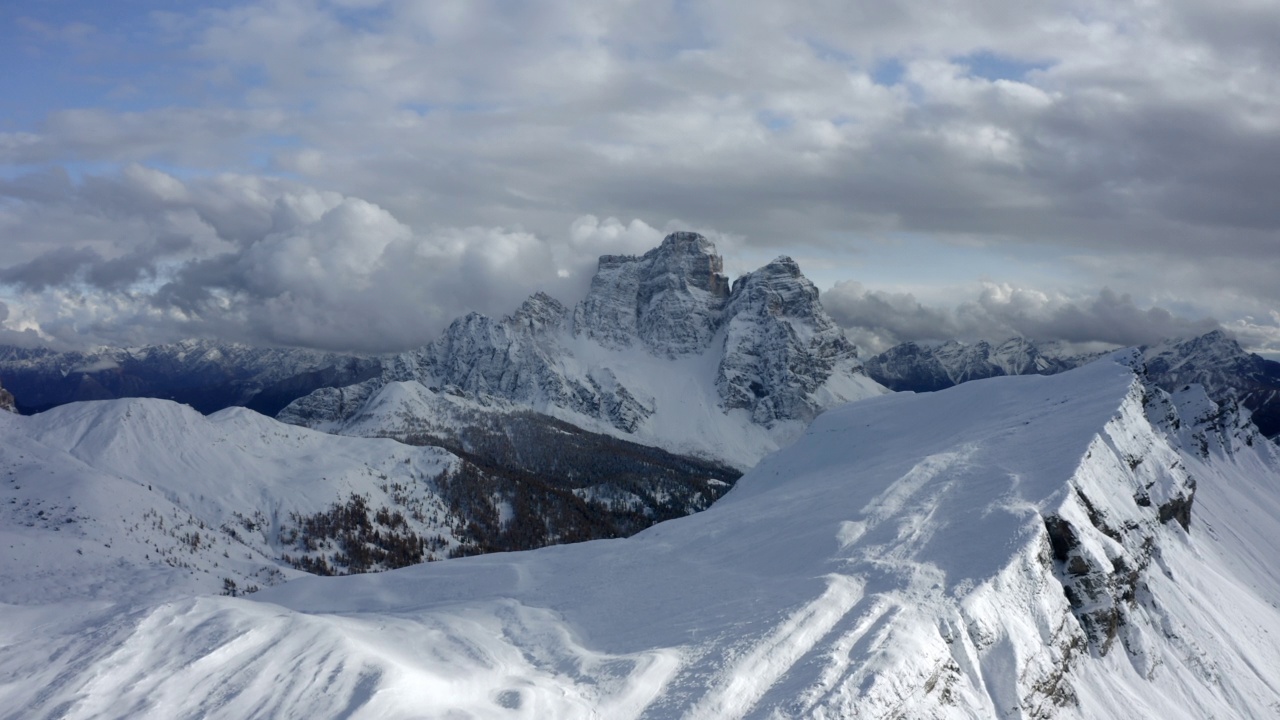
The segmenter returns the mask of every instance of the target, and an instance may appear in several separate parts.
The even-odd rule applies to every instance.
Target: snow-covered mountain
[[[660,246],[640,256],[602,256],[586,299],[571,309],[543,293],[533,295],[514,314],[498,320],[474,313],[456,321],[435,341],[420,350],[384,359],[382,375],[351,387],[321,389],[289,405],[278,416],[281,420],[340,433],[404,436],[417,424],[441,425],[457,403],[503,413],[512,406],[532,410],[584,428],[662,447],[681,454],[708,457],[744,468],[799,434],[811,419],[828,407],[886,392],[864,374],[855,349],[821,307],[817,290],[791,259],[783,257],[729,284],[713,244],[699,234],[682,232],[669,235]],[[394,402],[380,396],[393,383],[415,383],[423,388],[408,394],[396,388]],[[374,409],[389,407],[395,411],[379,415]]]
[[[1143,358],[1149,375],[1165,390],[1175,390],[1190,384],[1202,384],[1211,398],[1225,403],[1232,398],[1251,411],[1253,421],[1267,437],[1280,440],[1280,363],[1245,351],[1234,338],[1219,330],[1194,338],[1172,339],[1143,349]]]
[[[0,703],[5,717],[557,717],[1251,718],[1275,716],[1280,703],[1280,458],[1231,407],[1218,407],[1196,385],[1169,395],[1133,373],[1141,359],[1130,353],[1058,375],[992,378],[929,394],[894,393],[827,411],[794,444],[765,459],[708,511],[656,526],[633,537],[426,564],[374,575],[294,580],[244,598],[166,594],[164,602],[120,600],[143,574],[136,565],[92,563],[45,545],[63,518],[47,509],[31,527],[4,526],[6,611],[0,617]],[[146,446],[114,446],[96,434],[119,434],[96,419],[82,432],[72,418],[32,433],[33,418],[8,417],[2,469],[49,503],[97,489],[102,513],[126,511],[136,497],[115,494],[149,454]],[[392,443],[281,428],[267,438],[335,482],[408,467],[436,467],[442,456]],[[157,495],[256,500],[267,456],[237,468],[203,455],[181,471],[208,466],[198,480],[176,472]],[[45,459],[67,451],[53,441],[57,432],[94,457],[92,467]],[[353,462],[328,469],[330,458],[304,459],[323,442],[344,449]],[[65,543],[98,554],[123,551],[68,537]],[[234,411],[202,422],[240,424],[247,414]],[[238,454],[258,458],[265,450],[247,443]],[[129,406],[117,406],[116,423],[128,423]],[[82,602],[61,593],[78,582]]]
[[[67,352],[0,346],[0,380],[12,391],[22,412],[36,412],[72,402],[133,397],[159,397],[188,404],[208,414],[232,406],[246,406],[272,416],[291,401],[320,387],[353,384],[378,374],[381,364],[374,358],[290,348],[256,348],[244,345],[203,340],[189,340],[178,343],[131,348],[105,348],[90,352]]]
[[[985,341],[969,344],[951,341],[936,346],[907,342],[865,360],[866,374],[894,391],[931,392],[973,380],[1006,375],[1056,374],[1096,360],[1100,354],[1075,354],[1056,342],[1037,342],[1015,337],[994,345]],[[1280,438],[1280,364],[1246,352],[1237,341],[1219,329],[1194,338],[1174,338],[1141,349],[1147,377],[1163,389],[1173,392],[1189,384],[1201,384],[1215,401],[1222,403],[1239,402],[1251,411],[1253,420],[1267,437]]]
[[[603,256],[586,298],[572,308],[543,293],[534,294],[511,315],[497,320],[474,312],[453,322],[439,338],[416,351],[384,356],[357,356],[282,348],[266,349],[196,340],[171,345],[65,353],[0,346],[0,380],[14,392],[19,410],[33,412],[75,401],[131,397],[159,397],[184,402],[207,414],[231,406],[246,406],[289,422],[330,431],[403,437],[422,424],[442,425],[436,413],[452,399],[460,399],[470,413],[478,403],[490,412],[533,411],[584,429],[744,468],[796,436],[823,409],[887,391],[865,375],[855,349],[821,307],[817,290],[791,259],[783,257],[730,283],[712,243],[697,233],[676,232],[643,256]],[[376,398],[387,385],[404,382],[422,385],[419,392]],[[373,409],[393,405],[408,425],[390,417],[379,427]],[[414,395],[439,398],[414,408],[405,402]]]
[[[510,459],[500,444],[487,452],[484,466],[436,446],[414,447],[388,439],[341,437],[288,425],[243,408],[230,408],[206,417],[183,405],[153,398],[69,404],[34,416],[0,413],[0,475],[6,502],[0,503],[0,602],[20,602],[36,597],[98,595],[118,581],[131,585],[207,592],[269,585],[308,571],[327,575],[380,570],[445,558],[628,535],[659,521],[705,509],[731,486],[738,473],[607,438],[592,438],[574,428],[557,428],[553,443],[523,425],[519,414],[503,416],[508,423],[491,432],[480,422],[463,438],[472,446],[529,435],[518,447],[545,447],[544,455]]]
[[[10,393],[1,386],[0,387],[0,410],[11,412],[17,412],[15,400],[11,393]]]

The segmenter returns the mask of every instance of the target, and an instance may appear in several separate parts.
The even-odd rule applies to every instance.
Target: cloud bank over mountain
[[[1164,338],[1197,336],[1220,326],[1211,318],[1193,319],[1177,316],[1163,307],[1139,307],[1130,295],[1104,288],[1096,296],[1073,299],[1006,284],[985,283],[976,298],[951,307],[924,305],[913,294],[868,290],[854,281],[839,284],[824,297],[824,304],[838,323],[850,329],[863,347],[878,351],[903,341],[999,339],[1018,337],[1058,340],[1078,344],[1100,343],[1123,346],[1154,344]]]

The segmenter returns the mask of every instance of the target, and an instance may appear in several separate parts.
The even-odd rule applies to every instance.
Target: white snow
[[[0,615],[0,705],[6,717],[333,717],[360,718],[477,717],[747,717],[1132,718],[1275,717],[1280,710],[1280,465],[1269,442],[1219,449],[1205,455],[1183,452],[1145,418],[1143,389],[1126,367],[1105,360],[1061,375],[994,378],[927,395],[889,394],[827,411],[794,444],[764,459],[709,511],[652,527],[631,538],[433,563],[376,575],[297,579],[244,598],[172,595],[163,602],[135,598],[113,586],[82,593],[79,600],[13,598]],[[115,473],[163,474],[174,460],[139,459],[154,447],[119,445],[97,419],[0,418],[0,469],[33,484],[57,440],[92,449],[93,469],[59,459],[51,474],[86,487],[106,484]],[[1062,590],[1069,571],[1053,558],[1045,518],[1068,520],[1080,537],[1073,554],[1109,581],[1124,574],[1112,564],[1149,550],[1134,601],[1121,603],[1124,619],[1105,655],[1079,622]],[[234,461],[196,447],[186,469],[209,463],[218,472],[165,486],[182,497],[242,493]],[[1192,476],[1198,484],[1190,531],[1155,519],[1156,505],[1185,489]],[[287,462],[305,462],[313,433],[263,422],[254,430],[272,445],[295,447]],[[265,458],[249,433],[223,433],[221,443],[241,443],[237,454]],[[35,583],[15,557],[6,557],[5,582]],[[2,547],[38,530],[5,525]],[[210,418],[211,431],[249,421],[233,414]],[[45,551],[32,542],[26,559],[42,562]],[[128,404],[108,404],[121,423]],[[154,427],[154,442],[166,442],[167,428]]]
[[[370,498],[371,508],[389,504],[395,482],[427,509],[439,503],[429,481],[457,459],[439,448],[407,446],[391,440],[339,437],[283,424],[239,407],[205,417],[186,406],[151,398],[70,404],[29,418],[5,413],[0,422],[0,487],[5,493],[0,510],[0,602],[28,603],[70,598],[115,598],[119,595],[169,597],[220,591],[226,578],[242,587],[268,584],[303,574],[277,562],[282,551],[300,554],[280,543],[279,529],[293,512],[306,515],[322,511],[356,493]],[[450,537],[449,529],[410,521],[420,533]]]

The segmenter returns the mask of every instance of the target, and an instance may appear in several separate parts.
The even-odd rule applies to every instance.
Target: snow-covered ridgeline
[[[1280,635],[1280,508],[1275,451],[1221,412],[1215,429],[1196,429],[1180,411],[1208,408],[1198,398],[1162,396],[1109,360],[1061,375],[988,379],[927,396],[896,393],[824,413],[795,444],[765,459],[710,511],[654,527],[632,538],[430,564],[372,576],[292,581],[252,599],[198,598],[120,614],[82,608],[18,608],[10,617],[46,623],[39,630],[7,622],[0,671],[18,681],[0,688],[4,706],[69,716],[268,716],[691,717],[1263,717],[1280,707],[1280,650],[1271,639]],[[1196,434],[1222,440],[1188,452],[1177,443]],[[1195,480],[1189,532],[1181,523]]]

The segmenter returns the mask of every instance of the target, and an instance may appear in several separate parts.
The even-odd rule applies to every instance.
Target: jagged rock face
[[[653,411],[620,385],[608,368],[593,368],[583,375],[562,371],[561,360],[567,353],[560,341],[559,333],[567,317],[567,310],[562,304],[544,293],[538,293],[525,302],[517,312],[499,321],[474,313],[452,323],[442,336],[421,351],[422,367],[417,377],[443,387],[454,387],[474,396],[490,395],[509,400],[539,405],[544,403],[603,419],[621,430],[630,432]]]
[[[1195,338],[1166,341],[1145,349],[1144,358],[1147,374],[1165,390],[1174,392],[1190,384],[1201,384],[1210,398],[1219,403],[1237,402],[1252,412],[1252,420],[1267,438],[1280,438],[1280,364],[1244,351],[1238,342],[1219,329]]]
[[[754,422],[764,424],[783,419],[812,419],[821,409],[814,394],[830,376],[839,362],[856,360],[856,350],[821,308],[816,287],[802,275],[797,264],[790,257],[781,257],[757,271],[736,280],[724,315],[728,318],[724,352],[717,374],[717,388],[726,408],[742,408],[750,411]]]
[[[955,384],[948,374],[946,369],[930,349],[913,342],[907,342],[893,347],[865,361],[865,368],[869,376],[894,391],[930,392],[944,389]]]
[[[661,246],[640,256],[602,256],[587,298],[578,306],[574,319],[575,330],[614,350],[629,347],[637,340],[656,355],[671,357],[699,353],[706,349],[719,324],[720,314],[729,295],[728,280],[723,274],[723,261],[710,241],[697,233],[678,232],[667,235]]]
[[[1162,426],[1185,427],[1188,432],[1212,432],[1202,417],[1179,418],[1178,403],[1145,378],[1131,390],[1131,398],[1090,448],[1071,482],[1069,497],[1055,513],[1044,516],[1046,535],[1064,592],[1091,647],[1103,656],[1112,650],[1118,638],[1135,663],[1147,662],[1138,635],[1131,630],[1137,618],[1159,614],[1147,585],[1150,565],[1158,559],[1157,528],[1174,521],[1189,533],[1196,483],[1166,439]],[[1132,502],[1121,497],[1128,492]],[[1136,422],[1141,415],[1148,423]]]
[[[327,430],[327,426],[357,413],[381,386],[381,382],[376,378],[352,385],[339,387],[321,388],[291,403],[279,412],[276,419],[289,424]]]
[[[0,410],[11,412],[17,412],[15,402],[12,395],[2,387],[0,387]]]
[[[657,356],[675,357],[706,352],[720,329],[725,328],[723,355],[717,371],[716,386],[725,409],[748,409],[754,422],[766,425],[782,419],[810,420],[823,408],[813,394],[830,377],[839,361],[856,359],[856,351],[821,308],[816,287],[803,276],[794,260],[784,257],[738,279],[730,290],[722,272],[723,262],[708,239],[695,233],[683,232],[670,234],[660,247],[641,256],[603,256],[588,296],[578,307],[574,317],[574,330],[616,350],[638,343]]]

